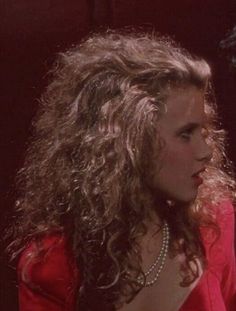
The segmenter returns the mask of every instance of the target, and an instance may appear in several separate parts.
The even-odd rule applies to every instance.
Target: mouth
[[[194,180],[194,184],[197,186],[199,186],[203,183],[203,179],[201,175],[205,170],[205,168],[202,168],[202,169],[198,171],[192,175],[192,179]]]

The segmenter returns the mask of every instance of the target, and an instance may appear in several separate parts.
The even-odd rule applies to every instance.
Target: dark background
[[[39,98],[47,83],[47,72],[50,68],[58,52],[67,49],[89,33],[106,27],[115,28],[126,26],[141,26],[148,29],[154,29],[163,34],[168,34],[181,43],[184,47],[208,60],[213,69],[216,92],[222,123],[229,133],[228,146],[228,153],[234,164],[236,160],[236,130],[235,115],[236,93],[235,89],[236,75],[235,70],[229,64],[224,53],[219,48],[219,43],[236,24],[236,0],[229,1],[205,0],[168,0],[164,1],[152,0],[0,0],[1,76],[1,87],[3,91],[1,96],[0,113],[0,145],[1,151],[0,172],[1,212],[1,232],[10,220],[14,198],[14,177],[17,169],[21,166],[27,139],[30,133],[31,120],[37,108]],[[11,267],[3,253],[4,242],[1,246],[0,279],[0,309],[8,311],[17,310],[17,291],[15,269]]]

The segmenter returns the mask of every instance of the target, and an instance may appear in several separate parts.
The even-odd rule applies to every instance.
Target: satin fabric
[[[39,244],[34,241],[27,246],[20,257],[18,268],[19,292],[19,311],[75,311],[75,303],[76,289],[79,285],[79,273],[72,255],[68,249],[65,238],[60,234],[54,234],[43,237]],[[208,228],[201,228],[201,234],[206,253],[208,264],[203,273],[198,283],[190,293],[178,311],[236,311],[236,276],[234,242],[234,215],[233,208],[230,202],[223,202],[218,210],[217,215],[217,221],[221,230],[220,238],[213,244],[214,236],[212,229]]]

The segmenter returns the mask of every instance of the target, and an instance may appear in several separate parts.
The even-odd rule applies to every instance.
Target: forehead
[[[199,89],[194,86],[190,86],[183,88],[174,88],[169,91],[166,101],[166,113],[161,117],[160,121],[160,125],[164,126],[176,127],[184,125],[186,123],[193,122],[198,123],[202,123],[205,121],[204,102],[204,90]]]

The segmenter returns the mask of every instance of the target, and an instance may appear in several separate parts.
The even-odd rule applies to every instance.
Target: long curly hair
[[[204,174],[204,184],[200,187],[196,201],[171,208],[159,204],[155,212],[169,224],[171,235],[171,252],[184,252],[186,256],[185,269],[182,286],[186,286],[195,280],[198,275],[192,267],[191,262],[196,263],[196,258],[205,258],[204,250],[200,237],[200,226],[214,224],[213,213],[210,207],[225,199],[232,198],[235,185],[230,164],[224,152],[225,133],[218,126],[214,95],[211,85],[211,71],[209,65],[203,60],[192,56],[170,39],[153,34],[139,33],[120,33],[113,30],[102,34],[95,34],[65,53],[60,54],[51,73],[51,81],[45,93],[42,97],[39,111],[33,123],[33,132],[23,168],[19,172],[17,177],[18,197],[16,207],[18,214],[14,229],[14,241],[8,246],[13,256],[17,256],[29,240],[40,237],[49,233],[59,231],[68,237],[82,278],[77,294],[79,310],[96,310],[97,300],[104,310],[112,310],[122,301],[129,301],[143,287],[135,281],[142,272],[139,246],[136,240],[148,232],[144,222],[153,205],[154,199],[145,183],[145,177],[150,168],[154,140],[162,149],[162,140],[156,142],[156,125],[159,119],[165,111],[165,101],[168,95],[168,88],[193,85],[205,91],[205,108],[208,119],[208,132],[207,143],[212,146],[213,156]]]

